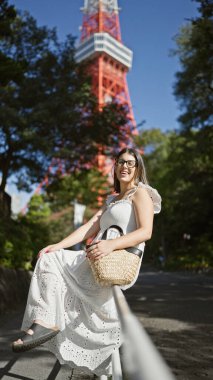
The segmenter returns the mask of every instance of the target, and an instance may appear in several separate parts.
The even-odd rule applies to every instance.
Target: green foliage
[[[44,199],[49,203],[52,212],[48,220],[50,242],[55,242],[59,241],[72,232],[74,228],[73,222],[74,218],[74,200],[81,204],[86,205],[86,208],[84,216],[84,220],[86,221],[91,218],[100,206],[98,204],[98,197],[101,195],[105,197],[107,192],[109,191],[106,177],[95,168],[82,171],[76,171],[75,174],[67,175],[55,180],[52,184],[48,186],[44,195]],[[102,193],[100,195],[100,189],[102,189]]]
[[[48,192],[41,195],[34,195],[29,202],[26,215],[20,215],[16,221],[11,220],[2,225],[0,232],[0,264],[12,268],[21,268],[30,269],[35,265],[37,255],[40,249],[49,244],[58,242],[73,231],[73,201],[76,200],[80,203],[90,206],[85,214],[90,217],[90,213],[91,207],[97,208],[97,203],[98,189],[106,183],[105,177],[101,175],[97,168],[92,170],[83,172],[79,171],[75,174],[65,176],[54,182],[47,188]]]
[[[26,217],[28,221],[37,223],[38,222],[44,220],[49,216],[51,212],[50,208],[48,204],[44,202],[43,197],[42,195],[34,195],[30,200],[30,201],[28,205],[28,211]]]
[[[28,229],[19,221],[9,221],[5,220],[3,224],[1,224],[0,229],[0,264],[6,267],[15,268],[22,268],[29,269],[31,265],[31,261],[33,253],[32,246],[28,232]]]
[[[12,268],[22,268],[29,269],[33,268],[36,262],[37,255],[41,248],[49,244],[55,243],[61,240],[72,232],[74,227],[73,222],[74,217],[73,212],[73,201],[75,200],[88,206],[85,215],[86,220],[94,213],[97,208],[97,196],[100,195],[98,191],[101,187],[103,190],[106,185],[106,179],[96,168],[82,172],[78,171],[75,175],[66,175],[51,184],[47,189],[47,193],[40,195],[34,195],[31,199],[28,205],[28,209],[26,215],[19,215],[17,220],[5,220],[5,222],[0,228],[0,264]]]
[[[50,202],[52,211],[57,211],[62,209],[68,206],[73,200],[77,200],[79,203],[84,204],[91,207],[97,208],[98,204],[97,199],[100,194],[100,189],[102,189],[102,195],[106,195],[108,190],[107,179],[99,170],[95,168],[91,168],[90,170],[74,171],[76,172],[69,175],[62,176],[54,181],[47,187],[46,192],[46,200]]]
[[[53,156],[59,158],[64,176],[57,174],[57,180],[52,179],[45,195],[34,197],[30,202],[28,214],[0,227],[0,263],[12,267],[29,267],[40,249],[49,243],[56,242],[71,232],[73,228],[73,207],[71,202],[75,199],[84,204],[96,208],[98,191],[102,186],[104,195],[106,193],[105,180],[97,170],[89,170],[94,164],[94,157],[101,144],[110,145],[110,152],[116,147],[119,136],[123,139],[123,127],[126,121],[124,110],[113,103],[104,109],[101,115],[97,109],[95,99],[91,98],[89,81],[74,62],[74,41],[70,36],[63,45],[59,44],[55,32],[36,27],[36,22],[28,15],[13,19],[9,24],[13,34],[0,45],[5,49],[3,53],[12,52],[6,57],[16,62],[21,76],[7,83],[0,93],[0,97],[3,106],[0,110],[0,137],[2,141],[0,148],[0,165],[3,175],[3,186],[6,182],[7,176],[19,172],[21,188],[30,185],[32,180],[38,181],[43,176]],[[212,98],[212,3],[207,0],[197,0],[201,16],[187,24],[176,37],[177,47],[175,54],[179,55],[181,68],[176,77],[175,94],[183,112],[180,117],[181,131],[163,132],[159,129],[143,130],[142,135],[135,138],[136,145],[144,150],[144,158],[150,184],[157,188],[162,198],[162,212],[155,217],[153,238],[147,243],[146,256],[158,264],[162,258],[165,266],[172,269],[208,270],[213,265],[212,220],[213,157]],[[87,208],[86,215],[91,216],[91,208]]]
[[[43,199],[41,195],[36,195],[30,199],[29,210],[25,216],[21,215],[15,220],[9,220],[5,219],[0,228],[0,265],[12,268],[18,268],[31,269],[38,252],[41,248],[49,243],[49,227],[47,223],[48,219],[47,219],[50,214],[50,209]]]
[[[72,206],[69,206],[60,211],[52,213],[47,222],[48,226],[49,237],[49,241],[48,244],[56,243],[60,241],[65,237],[69,235],[74,229],[73,221],[74,217],[73,208]]]
[[[175,132],[169,132],[165,133],[156,127],[152,129],[144,129],[141,134],[135,138],[136,145],[139,149],[143,149],[144,153],[143,158],[147,172],[147,177],[149,184],[158,190],[162,198],[162,208],[161,213],[154,218],[154,226],[153,230],[154,232],[151,240],[146,245],[146,252],[145,259],[157,263],[159,256],[167,256],[167,247],[166,247],[168,235],[167,223],[168,217],[168,204],[170,197],[170,189],[167,176],[168,170],[168,165],[167,167],[168,160],[170,141],[171,137]]]
[[[147,243],[147,256],[156,263],[159,263],[159,258],[163,257],[165,266],[172,269],[178,268],[193,269],[206,269],[213,266],[213,254],[212,233],[213,229],[212,214],[212,210],[213,198],[211,190],[213,187],[213,181],[211,147],[212,141],[207,141],[205,135],[212,136],[213,131],[209,132],[206,128],[199,131],[190,131],[184,134],[181,132],[163,132],[157,129],[143,131],[142,135],[136,138],[138,146],[143,148],[145,152],[144,158],[148,172],[149,181],[152,186],[157,188],[162,197],[162,212],[154,218],[154,233],[151,241]]]
[[[173,132],[163,133],[159,128],[155,128],[147,130],[145,128],[140,135],[135,137],[135,143],[140,149],[143,148],[144,152],[144,157],[143,157],[147,171],[147,175],[148,181],[154,185],[159,186],[165,176],[165,171],[167,171],[167,168],[165,164],[168,157],[168,153],[170,140],[170,136],[174,133]]]
[[[183,27],[181,28],[180,32],[176,37],[177,50],[173,53],[178,55],[182,69],[176,75],[175,94],[181,106],[183,112],[179,119],[184,129],[188,130],[192,128],[203,128],[212,125],[213,82],[213,73],[212,69],[213,59],[213,47],[212,43],[213,37],[213,24],[212,20],[213,12],[213,5],[212,1],[196,1],[200,4],[199,11],[201,12],[201,16],[193,20]]]
[[[49,244],[50,235],[50,231],[48,221],[51,211],[49,204],[45,201],[42,195],[34,195],[31,199],[28,205],[28,213],[24,216],[19,215],[19,219],[22,225],[27,229],[29,238],[31,243],[32,251],[33,253],[31,259],[31,264],[34,265],[36,260],[36,257],[40,249]]]
[[[176,239],[172,242],[173,235],[182,237],[178,255],[171,255],[187,267],[205,267],[212,266],[213,245],[212,240],[213,225],[212,221],[213,203],[212,189],[213,185],[213,138],[212,119],[213,87],[212,66],[213,50],[212,46],[213,32],[212,16],[213,12],[213,3],[208,0],[196,0],[199,5],[200,16],[193,20],[184,27],[176,38],[177,48],[176,53],[180,58],[181,70],[176,74],[175,94],[183,112],[180,117],[181,131],[172,139],[168,165],[169,170],[168,179],[173,183],[175,199],[171,206],[171,211],[175,216],[179,214],[182,218],[182,226],[175,218],[173,232],[169,243],[173,250],[177,250]],[[184,232],[190,235],[190,240],[183,242]]]
[[[156,129],[143,132],[142,136],[138,137],[137,143],[144,148],[150,183],[158,189],[162,197],[162,212],[155,218],[153,239],[148,243],[148,252],[154,261],[159,264],[161,259],[167,268],[176,269],[182,268],[196,270],[202,269],[206,270],[213,265],[213,252],[212,233],[213,229],[212,214],[213,197],[211,189],[213,188],[213,148],[212,107],[212,49],[213,25],[212,21],[213,5],[211,1],[205,0],[198,0],[201,16],[182,27],[176,39],[177,47],[175,54],[179,57],[181,69],[176,75],[175,94],[180,104],[182,113],[179,119],[181,123],[180,131],[168,132],[164,133]]]
[[[10,5],[9,5],[7,0],[1,0],[0,7],[0,39],[7,38],[5,37],[11,36],[12,33],[11,26],[13,23],[16,17],[16,12],[14,6]]]
[[[12,59],[5,54],[0,50],[0,84],[4,86],[11,80],[16,81],[20,80],[21,69],[19,64],[17,64],[16,60]],[[8,5],[8,1],[2,0],[0,4],[0,41],[3,41],[12,36],[12,27],[15,21],[16,17],[16,12],[14,6]]]
[[[19,189],[29,190],[33,183],[39,183],[45,176],[51,163],[53,167],[52,174],[57,176],[57,167],[60,163],[65,173],[84,167],[86,163],[92,162],[99,149],[100,145],[109,146],[113,149],[117,144],[118,138],[121,142],[127,140],[122,128],[126,123],[126,110],[121,106],[115,103],[108,104],[101,113],[98,109],[96,99],[91,95],[90,80],[85,73],[84,68],[77,65],[74,60],[74,38],[68,35],[64,43],[59,42],[55,30],[50,30],[45,27],[38,27],[35,19],[26,13],[17,16],[10,25],[11,33],[5,38],[0,41],[0,48],[5,57],[15,63],[20,75],[16,81],[12,75],[12,70],[9,70],[8,80],[0,91],[0,169],[2,173],[2,182],[0,186],[0,190],[4,190],[9,176],[15,175]],[[0,71],[5,69],[0,63]]]

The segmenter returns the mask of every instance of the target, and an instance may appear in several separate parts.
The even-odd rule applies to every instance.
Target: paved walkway
[[[145,268],[134,287],[125,292],[125,295],[131,308],[141,321],[172,370],[178,380],[192,380],[213,379],[213,292],[213,276],[208,276],[201,274],[173,273],[169,273],[151,270]]]
[[[141,321],[151,336],[156,345],[168,363],[178,380],[192,380],[213,379],[212,364],[212,333],[213,329],[212,312],[212,299],[213,277],[201,275],[178,273],[166,273],[144,268],[136,285],[124,293],[131,308]],[[23,354],[13,354],[10,347],[10,342],[18,336],[23,310],[9,313],[0,320],[0,379],[7,380],[11,379],[30,380],[84,380],[95,379],[95,377],[86,375],[79,371],[73,371],[68,367],[59,365],[54,356],[41,346]]]
[[[10,342],[14,340],[19,334],[19,329],[23,315],[23,310],[21,309],[20,311],[9,314],[2,319],[0,330],[0,379],[7,380],[11,379],[28,380],[91,380],[97,378],[94,376],[89,376],[80,371],[72,370],[67,366],[61,366],[53,354],[49,353],[45,348],[41,346],[22,354],[15,354],[11,351]]]

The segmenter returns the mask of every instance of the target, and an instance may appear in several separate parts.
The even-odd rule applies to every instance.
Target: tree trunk
[[[11,214],[11,196],[7,193],[6,192],[1,190],[0,193],[0,214],[2,218],[10,218]]]
[[[12,150],[10,146],[3,160],[3,165],[1,168],[2,175],[0,187],[0,216],[3,217],[10,218],[11,214],[11,196],[7,193],[5,191],[5,187],[6,187],[9,170],[10,165],[12,158]]]

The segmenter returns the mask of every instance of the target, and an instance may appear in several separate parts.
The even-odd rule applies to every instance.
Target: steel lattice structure
[[[79,63],[83,62],[86,63],[88,72],[92,78],[92,90],[98,101],[99,110],[107,103],[115,99],[119,103],[125,106],[127,110],[128,123],[126,127],[126,131],[129,137],[131,143],[131,134],[137,134],[136,124],[133,113],[127,82],[126,76],[132,65],[133,52],[122,43],[119,19],[118,0],[84,0],[84,7],[81,9],[83,13],[83,21],[81,29],[81,33],[80,42],[76,50],[75,60]],[[97,163],[100,170],[105,174],[109,174],[112,162],[100,153],[97,158]],[[47,174],[42,182],[38,186],[35,191],[36,194],[40,193],[43,187],[47,186],[49,182],[49,175],[53,166],[55,166],[55,159],[50,166]],[[57,162],[56,167],[60,168],[60,162]],[[25,213],[27,205],[23,210]],[[102,152],[102,146],[99,151]]]
[[[92,92],[96,95],[100,109],[114,98],[119,103],[126,106],[128,111],[127,117],[129,121],[127,131],[136,134],[137,130],[128,89],[126,75],[131,67],[133,54],[131,50],[124,45],[121,40],[121,36],[119,18],[119,10],[117,0],[85,0],[84,5],[81,9],[83,13],[83,22],[81,30],[81,36],[79,45],[76,52],[76,61],[79,63],[85,61],[87,66],[88,71],[92,78]]]

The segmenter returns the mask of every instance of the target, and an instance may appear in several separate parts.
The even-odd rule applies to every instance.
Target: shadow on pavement
[[[143,268],[136,284],[130,289],[124,292],[131,309],[137,316],[176,376],[177,380],[192,380],[213,379],[212,366],[212,333],[213,329],[212,312],[212,299],[213,277],[208,275],[176,272],[169,272],[157,271],[151,268]],[[74,375],[70,369],[66,371],[56,360],[54,356],[41,347],[23,354],[12,354],[10,343],[18,337],[23,313],[23,309],[18,312],[9,314],[0,328],[0,379],[5,378],[28,380],[55,380],[76,378],[83,379]]]
[[[11,346],[11,342],[17,339],[20,335],[20,328],[23,315],[23,306],[17,312],[12,311],[6,314],[7,317],[1,318],[0,337],[0,379],[8,379],[33,380],[35,379],[52,380],[56,379],[61,369],[61,365],[56,359],[53,354],[49,353],[45,348],[41,346],[33,350],[18,354],[12,352]],[[71,374],[71,368],[67,373]]]
[[[138,281],[134,287],[124,293],[132,310],[137,316],[151,337],[151,338],[161,353],[176,376],[178,380],[190,380],[213,379],[212,364],[213,351],[212,344],[213,321],[212,318],[212,299],[213,277],[209,275],[183,272],[164,272],[150,269],[142,271]]]

